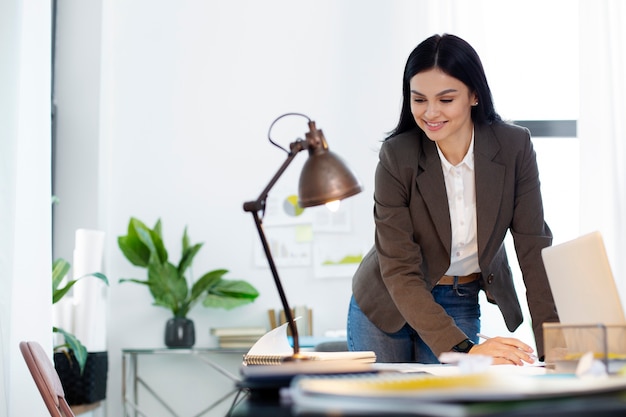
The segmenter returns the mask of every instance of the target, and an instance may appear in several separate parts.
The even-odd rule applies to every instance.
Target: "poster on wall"
[[[263,222],[265,226],[278,226],[293,225],[310,224],[313,222],[312,211],[308,209],[304,209],[299,206],[297,194],[290,192],[275,192],[267,198]]]
[[[313,245],[313,256],[314,274],[315,278],[352,278],[367,251],[370,247],[365,247],[363,242],[348,235],[341,236],[331,235],[317,235]]]
[[[268,196],[263,217],[263,224],[264,230],[272,256],[277,267],[303,267],[310,266],[312,262],[312,220],[309,213],[298,205],[297,195],[292,192],[282,192],[278,190]],[[269,266],[260,242],[255,247],[254,260],[255,266],[262,267]]]
[[[351,229],[350,207],[344,200],[334,212],[323,206],[305,208],[299,207],[297,193],[277,191],[267,198],[263,221],[264,230],[276,267],[309,267],[313,264],[315,276],[322,278],[352,276],[364,253],[363,248],[351,239],[349,233]],[[254,262],[257,267],[267,267],[267,261],[261,244],[255,245]]]
[[[312,265],[312,228],[310,224],[296,224],[292,225],[271,225],[265,227],[265,233],[272,256],[277,267],[303,267]],[[255,266],[262,267],[267,267],[268,265],[262,246],[259,241],[259,244],[255,246]]]

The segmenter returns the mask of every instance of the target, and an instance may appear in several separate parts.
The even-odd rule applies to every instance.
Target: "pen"
[[[492,338],[488,336],[481,333],[477,333],[477,336],[482,339],[487,340],[491,339]],[[533,360],[537,361],[538,359],[539,358],[535,355],[531,353],[527,353]]]

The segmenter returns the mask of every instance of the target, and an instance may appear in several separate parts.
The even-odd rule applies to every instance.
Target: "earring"
[[[476,101],[471,105],[473,106],[477,106],[478,105],[478,101]]]

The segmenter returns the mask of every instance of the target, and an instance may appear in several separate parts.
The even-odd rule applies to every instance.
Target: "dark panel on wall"
[[[519,121],[514,121],[515,124],[526,127],[529,129],[533,137],[577,137],[577,120],[521,120]]]

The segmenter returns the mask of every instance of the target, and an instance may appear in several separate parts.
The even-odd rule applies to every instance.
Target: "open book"
[[[293,349],[289,343],[287,335],[287,328],[288,322],[268,332],[257,341],[243,358],[244,365],[276,365],[288,363],[293,354]],[[300,355],[304,357],[306,361],[354,361],[362,363],[373,363],[376,359],[374,351],[343,351],[331,352],[299,351]]]

